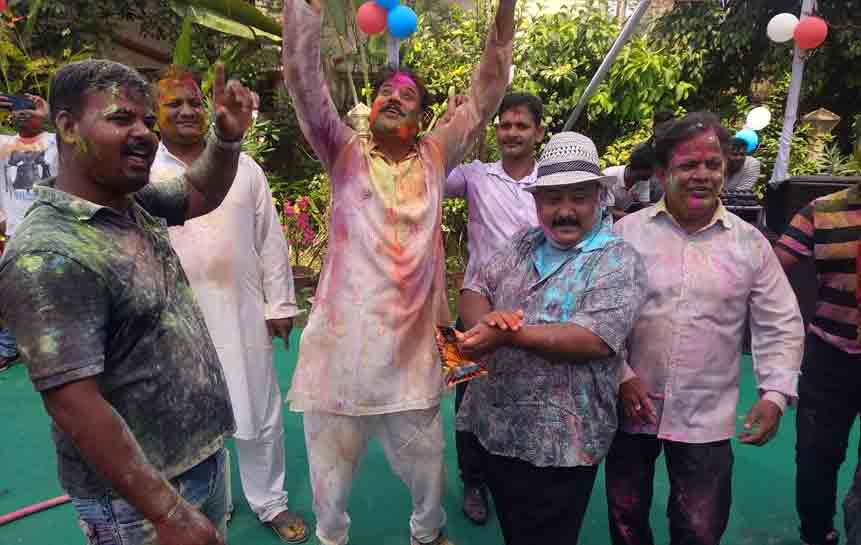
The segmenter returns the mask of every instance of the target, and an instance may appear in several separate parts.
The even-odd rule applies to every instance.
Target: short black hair
[[[535,122],[536,126],[540,126],[542,121],[544,107],[541,99],[537,96],[527,93],[510,93],[504,97],[498,111],[498,118],[508,111],[521,106],[526,106]]]
[[[120,88],[125,89],[146,99],[150,96],[150,84],[139,72],[125,65],[113,61],[97,59],[90,59],[71,63],[64,66],[57,71],[51,81],[49,102],[52,122],[56,123],[56,118],[60,111],[67,111],[79,117],[87,93],[91,91],[102,91],[114,88]]]
[[[632,169],[640,170],[649,169],[653,169],[655,165],[655,152],[650,143],[642,143],[635,147],[630,154],[629,165]]]
[[[728,152],[731,137],[729,133],[716,116],[709,112],[693,112],[682,118],[668,123],[662,134],[656,135],[655,150],[657,164],[664,168],[668,166],[672,155],[678,145],[702,133],[713,130],[717,136],[724,155]]]
[[[673,120],[677,117],[675,115],[673,112],[664,110],[665,111],[658,111],[654,113],[653,118],[653,124],[657,125]]]
[[[404,74],[414,81],[418,89],[420,96],[422,110],[429,110],[432,100],[432,98],[427,88],[422,81],[410,67],[402,66],[397,69],[388,64],[384,69],[377,74],[373,83],[373,99],[377,96],[381,87],[390,79],[397,74]]]
[[[740,151],[746,154],[747,152],[747,142],[741,138],[733,137],[730,141],[729,149],[733,151]]]
[[[653,118],[653,131],[654,139],[659,138],[662,133],[667,129],[670,123],[676,119],[675,113],[668,111],[659,111],[654,113]]]

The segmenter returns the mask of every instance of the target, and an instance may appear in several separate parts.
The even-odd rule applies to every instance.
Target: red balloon
[[[358,8],[356,16],[357,27],[364,33],[370,35],[379,34],[385,30],[388,13],[386,9],[382,7],[373,1],[367,1]]]
[[[803,17],[795,29],[794,34],[795,44],[802,49],[813,49],[821,45],[826,39],[828,32],[828,26],[824,19],[814,16]]]
[[[0,12],[5,11],[5,10],[7,7],[6,0],[0,0]]]

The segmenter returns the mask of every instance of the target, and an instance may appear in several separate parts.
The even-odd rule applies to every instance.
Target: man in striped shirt
[[[727,159],[727,175],[726,182],[723,189],[724,194],[742,191],[749,192],[753,191],[755,185],[760,175],[761,169],[761,165],[760,161],[746,154],[746,142],[737,138],[733,138],[731,142],[731,147]]]
[[[801,522],[801,538],[807,545],[838,543],[838,534],[833,527],[838,471],[844,459],[850,430],[861,408],[861,345],[859,341],[859,312],[857,299],[859,239],[861,235],[861,184],[815,200],[797,214],[777,244],[776,253],[786,271],[802,260],[814,258],[818,276],[818,298],[815,316],[810,324],[799,386],[799,404],[797,414],[797,508]],[[848,543],[855,543],[851,535],[859,514],[861,483],[856,476],[856,482],[844,503]]]

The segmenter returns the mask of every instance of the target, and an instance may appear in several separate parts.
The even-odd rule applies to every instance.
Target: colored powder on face
[[[179,99],[181,95],[190,95],[195,96],[203,103],[203,97],[200,88],[190,74],[186,73],[173,77],[167,77],[158,81],[159,94],[157,118],[157,122],[160,129],[169,136],[176,135],[177,131],[175,122],[172,118],[169,105]],[[209,123],[206,113],[202,112],[199,119],[201,135],[205,133]]]
[[[29,273],[34,273],[38,272],[41,268],[43,264],[43,258],[40,256],[25,255],[20,258],[16,265]]]
[[[396,135],[401,140],[405,142],[415,139],[419,131],[419,127],[417,122],[412,116],[408,116],[405,122],[398,127]],[[369,123],[372,128],[376,127],[376,121],[379,115],[380,109],[388,102],[384,99],[377,99],[372,105],[372,109],[369,118]]]
[[[413,78],[411,78],[408,74],[401,72],[397,72],[391,77],[386,81],[397,89],[397,88],[408,87],[412,87],[414,91],[418,94],[418,85]]]

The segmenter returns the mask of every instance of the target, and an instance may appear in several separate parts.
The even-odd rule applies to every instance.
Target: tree
[[[763,81],[778,82],[789,72],[792,58],[792,43],[774,44],[767,38],[766,27],[773,16],[781,12],[800,13],[801,0],[728,0],[725,10],[716,2],[680,3],[658,20],[654,33],[659,42],[680,44],[683,57],[683,71],[687,79],[694,79],[701,74],[702,84],[684,105],[689,109],[708,109],[719,111],[731,108],[735,95],[751,96],[753,83]],[[861,65],[861,43],[857,38],[861,25],[861,0],[818,0],[818,12],[829,24],[829,36],[825,44],[811,53],[806,65],[801,107],[802,112],[824,107],[838,114],[847,122],[838,125],[838,139],[845,151],[850,148],[851,118],[858,109],[857,98],[861,92],[861,72],[850,68]]]

